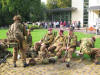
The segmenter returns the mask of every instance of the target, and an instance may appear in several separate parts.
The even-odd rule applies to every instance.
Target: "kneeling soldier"
[[[64,61],[68,62],[66,64],[67,67],[70,67],[70,61],[72,57],[72,55],[74,52],[76,48],[77,42],[77,36],[73,33],[73,29],[71,27],[69,30],[68,37],[67,35],[65,40],[66,42],[66,46],[61,49],[58,53],[58,56],[62,54],[61,53],[64,49],[65,51]]]

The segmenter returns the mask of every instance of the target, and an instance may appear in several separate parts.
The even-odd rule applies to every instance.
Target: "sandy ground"
[[[21,60],[22,59],[18,60],[17,65],[19,67],[15,68],[13,67],[12,62],[12,58],[10,58],[6,61],[8,62],[5,64],[4,63],[0,65],[0,75],[100,75],[100,65],[96,65],[92,62],[88,60],[85,60],[81,62],[78,61],[80,60],[73,59],[71,63],[71,67],[69,68],[66,67],[65,63],[62,63],[58,62],[54,64],[40,65],[31,66],[24,68],[22,66]],[[29,60],[28,58],[27,61]]]

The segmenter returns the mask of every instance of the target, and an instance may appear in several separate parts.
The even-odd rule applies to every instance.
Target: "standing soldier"
[[[24,48],[25,41],[25,37],[27,34],[25,27],[21,22],[21,16],[19,15],[15,16],[14,15],[13,21],[14,19],[14,23],[13,23],[8,31],[7,35],[10,42],[14,42],[16,45],[15,47],[14,45],[13,52],[13,61],[14,67],[18,66],[16,64],[19,48],[20,49],[22,61],[23,61],[23,67],[27,67],[29,65],[26,63],[25,50],[25,46]]]

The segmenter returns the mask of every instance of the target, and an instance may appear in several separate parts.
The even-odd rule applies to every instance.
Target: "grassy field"
[[[35,30],[31,32],[32,36],[33,44],[38,41],[42,38],[43,38],[43,37],[47,32],[47,30],[45,29],[37,29],[39,30]],[[79,41],[81,38],[82,38],[95,36],[95,34],[85,34],[81,32],[75,32],[76,36],[77,35]],[[7,38],[6,33],[8,30],[7,29],[5,30],[6,29],[1,29],[0,32],[0,39],[4,39]],[[95,47],[98,48],[100,48],[100,39],[98,39],[100,38],[96,39]],[[64,34],[67,35],[67,31],[65,31]],[[79,49],[78,47],[77,49]],[[11,49],[11,51],[12,51],[12,50]],[[86,55],[86,57],[87,57],[87,56]]]

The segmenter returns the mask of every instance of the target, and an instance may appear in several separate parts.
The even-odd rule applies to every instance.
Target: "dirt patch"
[[[54,64],[42,65],[28,66],[30,67],[24,68],[22,67],[21,60],[18,60],[17,65],[19,66],[16,68],[14,68],[12,64],[12,58],[10,58],[6,61],[9,63],[4,64],[4,63],[0,65],[0,75],[100,75],[100,65],[96,65],[93,63],[87,60],[85,60],[81,62],[79,62],[79,61],[75,59],[76,60],[72,60],[71,65],[71,67],[70,68],[66,68],[66,67],[65,63],[62,63],[58,62]],[[27,61],[29,60],[28,58]]]

